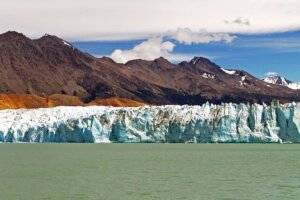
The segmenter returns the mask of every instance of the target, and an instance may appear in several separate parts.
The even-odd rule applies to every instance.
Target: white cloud
[[[171,62],[175,63],[183,61],[188,61],[192,59],[195,55],[193,54],[173,53],[174,48],[175,44],[169,41],[164,41],[162,37],[153,37],[155,38],[150,38],[138,44],[131,49],[127,50],[116,49],[110,56],[115,62],[121,63],[125,63],[129,61],[129,60],[140,59],[149,60],[153,60],[160,57],[164,57],[165,58]],[[205,57],[210,59],[214,58],[212,56],[201,54],[197,54],[197,56],[200,56]],[[101,56],[102,55],[97,55],[97,57]]]
[[[39,37],[45,33],[55,34],[68,40],[114,40],[138,38],[147,38],[151,35],[155,35],[169,31],[175,31],[179,27],[186,27],[194,32],[201,29],[204,29],[211,33],[264,33],[285,31],[299,29],[300,27],[300,0],[228,0],[224,1],[216,0],[173,0],[105,0],[53,0],[49,1],[43,0],[0,0],[0,32],[5,32],[9,30],[14,30],[22,32],[31,37]],[[224,23],[224,19],[234,20],[239,18],[249,20],[251,26]]]
[[[251,25],[250,20],[240,17],[237,18],[231,21],[227,20],[225,20],[225,23],[228,24],[233,24],[242,25],[249,26]]]
[[[216,42],[220,42],[225,41],[223,42],[229,43],[233,41],[236,37],[237,36],[231,36],[230,34],[224,33],[209,33],[205,30],[202,30],[198,32],[194,32],[192,31],[188,28],[178,28],[176,32],[170,33],[170,37],[173,39],[177,40],[178,42],[190,45],[190,44],[195,43],[193,44],[205,43]]]
[[[265,76],[269,77],[270,76],[278,76],[278,73],[276,72],[268,72],[264,74],[266,75]]]
[[[175,46],[175,44],[169,41],[164,42],[162,38],[151,38],[137,45],[132,49],[128,50],[122,50],[118,49],[113,52],[110,57],[115,61],[119,63],[125,63],[130,60],[137,59],[139,59],[152,60],[162,56],[167,58],[172,51]]]

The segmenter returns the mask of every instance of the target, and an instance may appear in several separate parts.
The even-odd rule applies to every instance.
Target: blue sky
[[[235,40],[229,43],[223,42],[215,42],[186,45],[175,40],[170,40],[176,45],[173,50],[172,54],[185,55],[182,60],[186,60],[196,56],[202,56],[207,57],[219,65],[229,69],[243,69],[260,78],[263,78],[265,73],[270,72],[275,72],[291,80],[291,81],[300,82],[300,31],[295,31],[291,32],[270,34],[259,34],[253,35],[237,34]],[[115,49],[129,50],[146,40],[126,40],[124,41],[105,41],[73,42],[73,45],[84,51],[96,56],[100,57],[105,55],[108,56],[112,54]]]

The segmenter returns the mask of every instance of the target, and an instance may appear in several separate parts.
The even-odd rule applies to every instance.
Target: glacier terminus
[[[54,142],[63,143],[67,142],[80,143],[129,143],[150,142],[173,143],[225,143],[229,142],[242,143],[295,143],[300,142],[300,103],[291,103],[285,104],[273,103],[270,105],[225,103],[220,105],[215,105],[207,103],[200,106],[174,105],[162,106],[124,107],[108,107],[102,106],[80,107],[63,107],[32,109],[6,110],[0,111],[0,142]]]

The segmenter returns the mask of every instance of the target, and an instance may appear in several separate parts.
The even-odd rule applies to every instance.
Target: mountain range
[[[184,61],[178,64],[172,63],[162,57],[149,61],[139,59],[130,61],[124,64],[120,64],[107,57],[97,58],[78,49],[70,43],[58,37],[47,34],[40,38],[33,40],[18,32],[10,31],[0,35],[0,94],[18,94],[35,95],[45,98],[50,95],[58,94],[75,97],[84,103],[101,102],[105,99],[118,98],[154,105],[177,104],[199,105],[208,102],[219,104],[223,102],[244,103],[271,103],[275,98],[283,103],[294,101],[300,101],[300,91],[291,89],[281,84],[273,84],[257,78],[245,71],[224,69],[206,58],[196,57],[189,61]]]

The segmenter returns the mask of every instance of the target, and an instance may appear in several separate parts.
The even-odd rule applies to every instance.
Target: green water
[[[8,200],[29,199],[120,199],[136,200],[147,199],[202,199],[206,200],[213,199],[300,199],[300,145],[260,144],[252,145],[246,144],[106,144],[0,144],[0,199]]]

